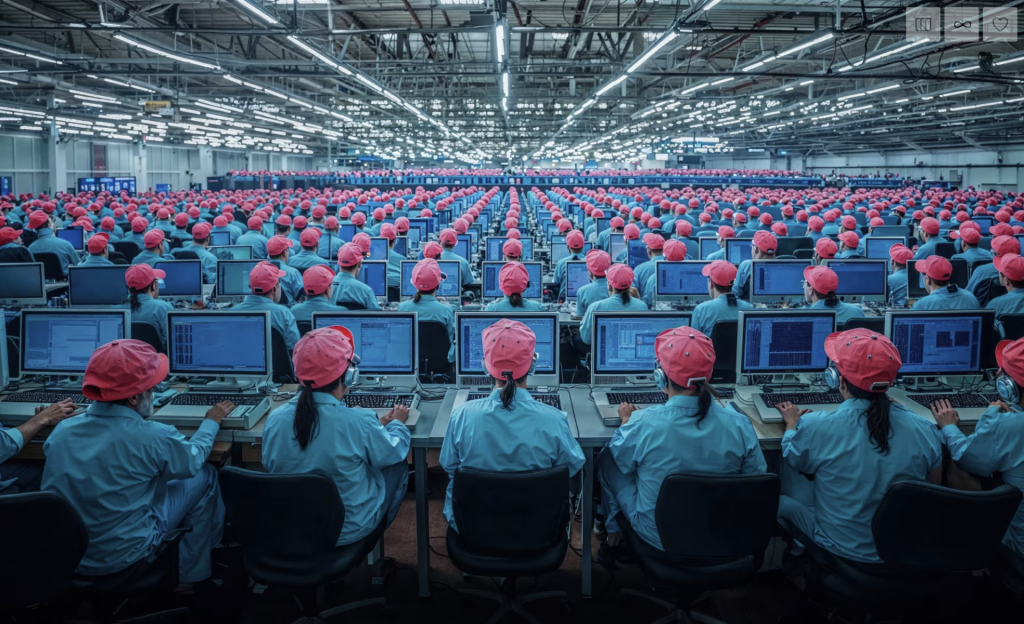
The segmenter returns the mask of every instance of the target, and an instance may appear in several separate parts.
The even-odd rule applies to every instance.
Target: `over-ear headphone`
[[[837,390],[840,386],[840,375],[836,367],[830,365],[826,370],[824,374],[824,379],[828,387],[832,390]]]
[[[346,370],[344,376],[343,383],[345,386],[350,388],[359,384],[360,380],[360,374],[358,366],[360,362],[360,358],[357,354],[353,354],[349,360],[349,365]]]
[[[539,358],[539,354],[535,352],[531,361],[531,365],[527,375],[534,375],[536,370],[537,364]]]
[[[1000,398],[1005,402],[1011,405],[1017,405],[1020,401],[1020,388],[1016,382],[1008,375],[1003,371],[996,379],[995,383],[997,392]]]
[[[654,379],[658,388],[661,390],[666,390],[668,385],[668,379],[666,374],[658,361],[656,361],[654,371]]]

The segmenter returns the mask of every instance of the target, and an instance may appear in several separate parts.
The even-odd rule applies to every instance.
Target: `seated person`
[[[608,286],[606,298],[590,305],[587,310],[580,325],[580,338],[584,344],[589,345],[592,339],[593,317],[594,312],[601,311],[627,311],[648,310],[648,306],[640,299],[634,296],[635,292],[631,285],[634,281],[633,270],[623,264],[615,264],[606,271]]]
[[[711,253],[704,259],[709,261],[722,260],[727,260],[727,245],[726,241],[735,237],[735,231],[730,226],[719,226],[716,239],[719,246],[719,250]]]
[[[692,313],[691,324],[693,328],[704,335],[711,336],[716,323],[720,321],[737,320],[740,311],[751,309],[752,305],[745,301],[738,299],[732,291],[737,272],[734,265],[723,259],[714,261],[703,267],[702,274],[708,278],[708,291],[711,299],[696,306]]]
[[[456,340],[454,310],[450,305],[437,299],[436,294],[441,282],[448,277],[441,272],[440,268],[435,260],[425,259],[418,262],[413,269],[410,281],[417,291],[413,298],[399,304],[398,310],[404,312],[417,312],[417,322],[434,321],[442,323],[446,327],[451,346],[448,356],[449,362],[454,362]]]
[[[167,328],[167,313],[174,310],[174,306],[170,303],[159,298],[159,280],[166,277],[166,273],[161,270],[157,270],[144,263],[130,266],[125,273],[125,280],[129,293],[129,302],[125,305],[131,310],[131,323],[148,323],[154,327],[165,351],[168,345]]]
[[[887,278],[891,304],[895,306],[905,306],[908,298],[907,263],[913,259],[913,252],[904,245],[898,243],[890,247],[889,252],[891,263],[891,272]]]
[[[813,265],[822,265],[825,260],[829,260],[837,257],[839,250],[835,243],[830,238],[825,237],[819,238],[815,245],[815,252],[813,258]]]
[[[505,295],[503,299],[492,302],[487,306],[486,311],[515,312],[524,312],[541,311],[545,308],[540,302],[524,299],[523,294],[530,286],[528,271],[522,263],[511,262],[506,264],[501,268],[498,279],[500,291]]]
[[[854,259],[863,257],[859,251],[860,239],[857,233],[852,231],[848,231],[839,234],[840,243],[839,252],[835,257],[839,259]]]
[[[952,276],[952,265],[950,261],[940,256],[933,255],[924,260],[917,260],[916,269],[924,278],[925,287],[929,294],[915,302],[912,309],[917,310],[941,310],[976,309],[980,307],[976,298],[969,291],[960,289],[956,285],[949,282]]]
[[[738,268],[737,275],[733,289],[734,294],[739,298],[743,297],[752,273],[752,260],[774,260],[778,245],[778,241],[774,234],[769,232],[759,231],[754,236],[752,240],[752,259],[741,262]],[[745,293],[749,296],[749,292]]]
[[[78,253],[70,242],[57,237],[54,232],[55,223],[53,218],[43,210],[35,210],[29,216],[29,229],[35,230],[37,237],[29,246],[28,250],[35,258],[40,253],[50,253],[56,255],[60,263],[63,276],[67,277],[67,270],[69,266],[78,266],[80,259]]]
[[[370,535],[385,517],[388,527],[394,520],[407,490],[408,466],[406,459],[410,449],[410,433],[404,424],[408,417],[408,407],[397,405],[384,417],[378,418],[373,410],[345,406],[344,397],[358,381],[358,355],[354,354],[352,335],[345,327],[325,327],[310,331],[299,341],[292,358],[300,389],[297,399],[283,404],[271,413],[265,425],[263,441],[263,465],[269,474],[297,474],[318,473],[330,477],[334,481],[345,508],[345,520],[337,540],[338,546],[354,543]]]
[[[1006,254],[995,259],[994,264],[999,274],[999,282],[1007,290],[1007,294],[995,298],[989,301],[985,307],[996,310],[997,325],[1002,329],[1000,318],[1006,315],[1024,314],[1024,258],[1016,254]]]
[[[691,258],[687,254],[687,246],[683,241],[676,239],[670,239],[665,242],[662,255],[663,261],[674,262],[684,261]],[[655,303],[657,280],[657,265],[655,265],[655,270],[647,279],[640,291],[642,296],[643,301],[647,304],[649,308],[653,308]]]
[[[656,265],[665,259],[664,254],[665,239],[659,234],[655,233],[648,233],[643,236],[643,241],[647,249],[648,260],[638,265],[635,269],[634,281],[632,285],[639,292],[641,296],[644,294],[644,289],[650,276],[656,274]]]
[[[915,252],[914,259],[919,260],[926,259],[931,256],[935,255],[936,244],[943,241],[939,238],[940,231],[940,225],[937,219],[932,217],[928,217],[923,219],[917,227],[917,238],[921,243]]]
[[[267,247],[269,260],[286,274],[281,278],[283,304],[293,305],[303,297],[303,289],[302,272],[289,265],[290,251],[295,242],[284,236],[274,236],[268,240]]]
[[[86,247],[89,254],[84,261],[80,263],[80,266],[113,266],[114,263],[109,260],[108,245],[109,240],[105,234],[96,234],[89,238]]]
[[[144,235],[144,241],[145,249],[134,257],[132,261],[132,265],[143,264],[147,264],[152,267],[155,266],[155,263],[175,259],[173,256],[165,255],[165,235],[162,230],[155,229],[148,232]]]
[[[190,245],[181,247],[172,251],[171,255],[177,258],[183,258],[182,254],[186,252],[193,252],[200,259],[203,273],[203,283],[208,284],[215,284],[217,279],[217,258],[209,251],[211,227],[209,223],[203,222],[194,225],[191,233],[192,241]]]
[[[47,406],[36,406],[34,416],[14,428],[7,428],[0,424],[0,496],[39,491],[44,466],[42,462],[13,459],[23,448],[26,442],[33,439],[45,427],[54,426],[71,416],[77,408],[70,398]]]
[[[249,277],[250,287],[252,294],[245,296],[242,302],[232,306],[232,311],[257,310],[270,310],[271,326],[282,334],[288,350],[292,350],[299,339],[299,335],[294,316],[289,308],[279,303],[282,297],[282,286],[279,280],[287,274],[266,260],[256,265],[251,271]]]
[[[21,230],[16,230],[11,227],[7,226],[5,227],[0,227],[0,263],[31,263],[35,261],[31,252],[25,247],[21,238]]]
[[[460,269],[462,286],[466,286],[474,282],[474,278],[468,260],[454,251],[458,241],[458,233],[455,229],[449,228],[445,228],[439,235],[439,241],[443,249],[441,256],[441,260],[452,261],[457,261],[460,265]]]
[[[312,266],[316,266],[320,265],[329,266],[330,262],[318,255],[319,239],[321,235],[321,231],[315,228],[305,228],[299,237],[300,250],[294,255],[289,254],[288,264],[292,267],[300,271],[307,269]]]
[[[836,294],[839,286],[839,280],[837,274],[830,268],[823,266],[809,266],[803,270],[805,300],[810,304],[809,308],[831,310],[836,311],[836,326],[843,326],[850,318],[861,318],[865,317],[863,310],[858,306],[840,301]]]
[[[993,255],[990,251],[982,249],[979,246],[981,236],[980,231],[974,228],[965,228],[962,226],[958,233],[962,251],[952,256],[951,260],[961,259],[965,260],[969,267],[976,262],[994,259]]]
[[[353,304],[355,309],[380,310],[376,297],[371,287],[356,278],[361,270],[364,253],[363,248],[356,242],[344,244],[338,254],[339,271],[333,282],[333,304],[343,306]],[[317,231],[313,227],[307,231]],[[304,231],[303,236],[307,236]]]
[[[608,286],[606,277],[606,273],[612,264],[610,255],[606,252],[592,249],[586,256],[586,261],[590,282],[579,288],[576,295],[576,316],[583,317],[591,305],[607,297]]]
[[[313,312],[322,311],[340,311],[341,309],[331,301],[333,293],[333,281],[336,275],[327,265],[317,265],[307,269],[302,275],[303,290],[305,295],[305,301],[292,307],[291,311],[297,322],[303,321],[311,323]]]
[[[971,272],[970,279],[968,283],[967,290],[978,296],[987,288],[990,282],[998,277],[998,272],[993,264],[983,264]],[[990,244],[993,255],[993,263],[995,257],[1006,254],[1021,254],[1021,247],[1019,242],[1014,236],[995,236]]]
[[[626,263],[628,256],[628,241],[633,240],[638,240],[640,237],[640,230],[638,226],[633,223],[625,225],[623,232],[625,246],[613,260],[616,263]]]
[[[553,281],[558,284],[558,293],[557,300],[562,301],[566,300],[567,280],[567,266],[570,261],[586,260],[583,251],[585,244],[583,233],[578,230],[572,230],[567,233],[565,243],[570,253],[566,257],[559,260],[554,270]]]

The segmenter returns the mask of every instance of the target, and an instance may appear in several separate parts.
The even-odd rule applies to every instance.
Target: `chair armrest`
[[[193,532],[193,526],[182,526],[172,530],[163,536],[161,543],[164,544],[171,544],[180,541],[184,535]]]

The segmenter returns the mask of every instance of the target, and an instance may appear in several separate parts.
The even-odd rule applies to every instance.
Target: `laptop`
[[[413,431],[421,415],[418,409],[419,396],[413,392],[418,383],[418,334],[417,315],[413,312],[393,312],[366,311],[336,312],[313,312],[312,321],[314,329],[338,325],[345,327],[352,332],[355,352],[359,357],[360,382],[343,399],[349,407],[360,407],[374,410],[378,417],[383,417],[398,403],[410,408],[406,426]]]

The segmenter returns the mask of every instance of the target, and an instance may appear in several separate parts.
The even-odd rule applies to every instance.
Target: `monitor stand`
[[[234,377],[217,377],[214,381],[208,382],[205,386],[201,386],[203,390],[220,391],[241,391],[254,388],[256,382],[248,381],[241,381]]]
[[[71,375],[66,380],[47,385],[46,388],[48,391],[67,392],[74,392],[81,393],[83,380],[81,375]]]

